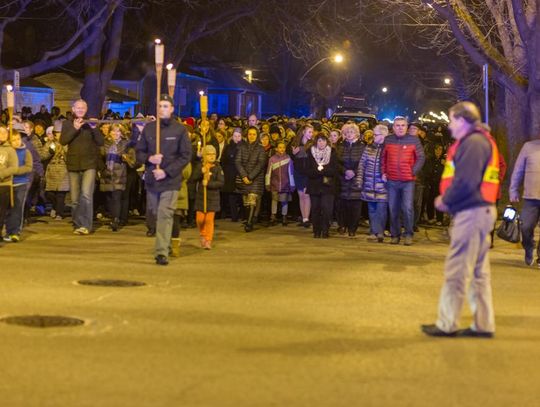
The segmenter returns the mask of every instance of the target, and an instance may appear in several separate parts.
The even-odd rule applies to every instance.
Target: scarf
[[[114,164],[117,163],[121,163],[121,157],[118,153],[118,145],[120,141],[116,142],[113,141],[112,145],[109,148],[106,155],[106,166],[108,170],[112,172],[114,168]]]
[[[328,164],[330,160],[331,154],[331,148],[330,146],[326,146],[323,150],[321,150],[315,146],[311,146],[311,151],[312,155],[316,162],[318,166],[323,166]]]

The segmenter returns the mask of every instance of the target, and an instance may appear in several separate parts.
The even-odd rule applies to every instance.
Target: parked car
[[[367,121],[372,129],[376,124],[377,126],[378,121],[375,115],[367,113],[361,112],[339,112],[333,114],[329,120],[333,123],[339,123],[337,122],[345,123],[349,121],[353,121],[357,123],[357,124],[363,121]]]

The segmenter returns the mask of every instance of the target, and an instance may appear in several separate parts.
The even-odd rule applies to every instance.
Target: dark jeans
[[[535,247],[534,230],[540,219],[540,200],[524,199],[522,208],[521,212],[522,228],[522,245],[525,250],[534,250]],[[540,257],[540,241],[537,250],[537,257]]]
[[[360,219],[362,210],[362,200],[356,200],[340,199],[340,210],[341,214],[340,218],[343,223],[339,226],[345,227],[349,233],[356,233]]]
[[[428,189],[428,194],[426,201],[426,211],[427,215],[430,220],[436,217],[437,222],[443,222],[444,217],[444,213],[439,211],[435,209],[434,202],[435,198],[439,195],[439,189],[438,185],[431,185]]]
[[[112,219],[118,221],[121,213],[122,203],[122,196],[124,191],[120,190],[116,190],[107,192],[106,193],[107,208]]]
[[[2,231],[4,226],[7,214],[8,209],[10,204],[10,187],[8,186],[0,186],[0,236],[2,235]]]
[[[328,233],[332,218],[334,199],[334,194],[310,194],[311,204],[311,218],[313,226],[313,232],[316,234],[324,233]]]
[[[414,181],[389,181],[386,183],[388,194],[388,202],[390,214],[390,229],[392,237],[401,237],[401,223],[400,214],[402,215],[405,231],[404,235],[413,237],[414,210],[413,206],[415,183]]]
[[[370,227],[370,234],[380,236],[384,236],[384,232],[386,225],[388,214],[388,202],[367,202],[368,206],[369,213]]]
[[[56,212],[57,216],[59,216],[64,217],[65,205],[65,198],[67,194],[67,192],[63,191],[47,191],[46,193],[47,199],[51,202],[52,206],[52,207]]]
[[[14,195],[14,200],[13,198],[14,205],[9,209],[6,220],[6,229],[7,235],[19,235],[21,232],[26,198],[29,187],[29,184],[18,185],[13,187]]]

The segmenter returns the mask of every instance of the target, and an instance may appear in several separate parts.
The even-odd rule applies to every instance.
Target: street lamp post
[[[300,84],[306,76],[310,72],[316,67],[323,62],[328,60],[332,60],[337,64],[341,64],[344,60],[344,59],[343,55],[338,53],[337,55],[325,57],[320,60],[313,65],[304,73],[300,79]]]

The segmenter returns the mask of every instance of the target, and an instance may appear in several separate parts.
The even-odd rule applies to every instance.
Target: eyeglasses
[[[380,133],[379,133],[374,133],[374,136],[384,136],[385,138],[386,134]]]

